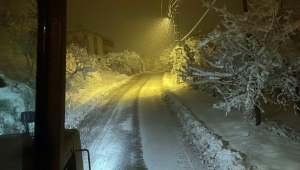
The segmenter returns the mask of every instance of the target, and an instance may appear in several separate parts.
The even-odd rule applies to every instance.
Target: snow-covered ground
[[[219,99],[212,97],[212,94],[194,90],[182,84],[176,84],[173,77],[169,73],[165,73],[161,85],[157,81],[146,83],[140,92],[138,105],[143,152],[145,163],[148,169],[153,170],[160,169],[164,165],[171,165],[169,169],[184,169],[184,166],[180,167],[175,160],[182,159],[185,165],[190,163],[192,169],[203,169],[204,164],[210,169],[282,169],[297,170],[300,166],[300,143],[298,139],[300,117],[291,112],[281,114],[274,114],[277,116],[273,116],[268,115],[268,120],[264,120],[261,125],[255,126],[255,122],[244,122],[243,116],[242,112],[234,110],[225,117],[225,112],[212,108],[212,105]],[[103,82],[103,86],[98,84],[85,89],[80,93],[85,95],[86,102],[82,102],[81,108],[88,108],[92,109],[105,95],[109,96],[111,92],[126,83],[130,82],[132,77],[123,76],[119,77],[117,75],[111,76],[109,72],[100,76],[106,75],[110,82]],[[194,154],[198,155],[201,161],[198,167],[191,163],[194,157],[181,157],[185,154],[189,156],[190,152],[183,151],[178,154],[181,148],[187,144],[191,145],[194,149]],[[175,122],[172,123],[171,115],[161,113],[169,113],[171,110],[180,122],[184,133],[174,130]],[[131,131],[132,117],[129,117],[119,124],[124,131]],[[172,141],[172,137],[177,136],[183,140],[185,144],[181,144],[176,141]],[[74,123],[73,126],[79,123],[80,119],[73,120],[71,116],[67,120]],[[169,108],[168,108],[158,101],[162,99],[167,103]],[[283,125],[294,128],[294,130],[284,127]],[[171,154],[177,149],[177,154]],[[275,121],[281,123],[276,125]],[[97,98],[92,96],[101,96]],[[106,87],[110,87],[109,91]],[[88,114],[88,109],[85,115]]]
[[[106,97],[100,98],[91,103],[98,103],[91,112],[86,114],[77,126],[81,134],[82,147],[90,150],[91,156],[91,164],[93,169],[105,169],[109,170],[120,169],[156,169],[161,170],[170,169],[174,170],[187,169],[208,169],[201,162],[190,146],[182,140],[182,133],[176,120],[165,103],[160,97],[161,93],[161,83],[162,73],[153,74],[149,73],[144,73],[130,78],[130,80],[120,86],[114,88]],[[84,167],[88,167],[86,161]]]
[[[225,117],[225,112],[212,108],[213,103],[217,102],[218,98],[212,97],[212,94],[194,90],[182,84],[176,84],[173,76],[169,73],[165,73],[162,77],[162,82],[158,83],[162,74],[153,74],[149,81],[140,90],[137,105],[139,113],[140,133],[145,164],[149,170],[169,169],[267,169],[279,169],[296,170],[300,168],[300,152],[299,129],[300,117],[288,109],[286,112],[274,112],[274,114],[268,113],[263,114],[263,120],[261,125],[255,126],[255,122],[244,122],[242,112],[234,110]],[[66,94],[66,126],[70,128],[77,127],[97,104],[104,100],[103,96],[108,96],[118,88],[122,88],[123,84],[130,83],[135,76],[129,77],[125,75],[107,71],[100,73],[102,79],[96,75],[100,79],[93,79],[81,80],[73,83],[82,88],[77,88],[78,92],[71,92]],[[6,123],[2,117],[0,124],[14,128],[19,122],[19,113],[22,111],[32,110],[35,104],[31,102],[34,97],[34,92],[28,86],[6,79],[8,86],[0,89],[0,101],[6,103],[5,110],[11,112],[13,119],[7,118]],[[133,131],[132,127],[133,117],[124,117],[121,122],[117,122],[120,129],[127,132]],[[179,124],[175,121],[174,115],[181,125],[182,131],[175,130]],[[195,163],[197,159],[192,154],[196,154],[201,162]],[[194,150],[186,150],[188,145],[192,146]],[[1,115],[4,115],[3,110],[1,110]],[[127,98],[131,95],[126,93]],[[161,101],[165,101],[167,105]],[[82,135],[88,135],[88,133]]]
[[[142,143],[143,153],[146,166],[150,170],[187,170],[208,169],[207,165],[201,162],[199,158],[193,151],[193,148],[188,145],[182,138],[183,133],[178,122],[176,118],[161,97],[162,84],[161,82],[163,74],[161,73],[155,73],[157,74],[152,74],[149,80],[142,88],[139,94],[138,103],[138,108],[140,123],[140,127]]]
[[[273,120],[281,120],[277,117],[286,117],[280,122],[285,122],[291,127],[299,127],[294,131],[284,131],[284,126],[275,126],[274,122],[264,121],[259,126],[255,126],[253,122],[244,122],[242,112],[234,110],[226,116],[224,111],[213,109],[212,105],[217,102],[217,98],[212,97],[212,94],[190,89],[189,87],[182,85],[177,85],[170,74],[165,74],[164,79],[164,84],[166,89],[164,93],[166,100],[177,115],[186,131],[186,138],[195,148],[199,155],[215,169],[242,169],[241,165],[250,165],[254,169],[284,169],[295,170],[300,169],[300,141],[291,137],[299,135],[299,129],[300,117],[292,112],[282,113]],[[293,132],[294,135],[289,134]]]

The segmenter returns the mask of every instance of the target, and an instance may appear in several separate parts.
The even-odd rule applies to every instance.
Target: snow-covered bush
[[[189,83],[192,82],[196,82],[202,79],[201,78],[201,77],[193,75],[191,69],[190,71],[190,67],[196,68],[200,68],[203,70],[208,71],[212,71],[215,69],[212,67],[206,62],[203,60],[209,60],[205,51],[208,51],[213,52],[213,47],[214,49],[215,44],[211,43],[212,44],[206,45],[203,49],[197,50],[195,50],[195,47],[201,42],[199,37],[194,36],[196,37],[191,37],[187,39],[184,43],[184,58],[185,62],[183,63],[182,63],[181,67],[178,71],[180,76],[184,79],[188,79],[190,81],[186,81],[189,85],[194,87],[203,91],[212,91],[212,85],[211,83],[201,84]]]
[[[198,77],[193,76],[191,71],[188,68],[190,67],[199,68],[201,63],[199,50],[195,50],[194,48],[199,42],[199,38],[195,37],[191,37],[186,40],[183,47],[184,51],[183,57],[184,59],[184,63],[181,64],[181,68],[178,69],[180,70],[176,70],[180,72],[180,76],[184,78],[184,79],[188,79],[193,82],[199,80]],[[195,87],[193,88],[198,88],[198,85],[194,85],[190,83],[188,83],[189,85]]]
[[[159,61],[169,69],[167,70],[170,70],[172,74],[177,74],[176,70],[180,69],[182,65],[185,61],[184,60],[184,53],[185,55],[183,48],[179,46],[171,46],[169,47],[163,51],[162,55],[159,57]]]
[[[99,60],[107,61],[106,62],[108,66],[112,71],[116,71],[123,74],[127,74],[130,75],[138,72],[142,70],[142,60],[140,56],[137,53],[126,50],[123,52],[116,53],[112,53],[104,54]]]
[[[171,46],[169,47],[164,50],[159,58],[159,61],[165,66],[168,71],[171,71],[173,67],[173,63],[175,63],[175,59],[171,54],[174,48],[175,47]]]
[[[194,47],[200,43],[200,37],[196,36],[194,37],[190,37],[185,40],[184,45],[186,47],[188,47],[188,51],[193,54],[193,57],[189,59],[190,58],[187,58],[188,57],[190,56],[186,56],[185,58],[190,60],[189,62],[196,66],[201,67],[199,66],[203,67],[203,64],[205,64],[201,59],[202,55],[203,55],[200,50],[195,50]],[[208,45],[207,48],[210,48]]]
[[[282,136],[293,139],[298,140],[300,140],[300,134],[296,131],[289,127],[283,124],[280,124],[276,122],[272,121],[268,122],[272,124],[272,125],[273,126],[269,127],[269,131],[277,136]]]
[[[181,76],[182,76],[193,81],[197,79],[197,77],[193,76],[188,68],[192,66],[197,68],[201,66],[202,68],[204,67],[208,67],[208,65],[201,60],[199,58],[203,57],[200,50],[195,50],[194,47],[198,44],[200,40],[199,37],[194,36],[196,37],[191,37],[185,40],[183,47],[173,45],[164,50],[162,54],[159,58],[159,62],[163,65],[166,71],[171,71],[172,75],[177,75],[179,70]]]
[[[170,56],[171,56],[173,63],[171,64],[173,64],[171,72],[173,74],[177,74],[177,70],[179,70],[185,62],[184,57],[185,55],[183,47],[176,46],[172,51]]]
[[[220,26],[210,33],[204,40],[199,43],[195,49],[202,49],[211,41],[217,42],[213,51],[206,50],[209,59],[200,58],[213,67],[213,71],[195,67],[188,67],[192,75],[199,77],[199,81],[195,82],[189,80],[183,77],[185,81],[196,84],[205,84],[209,83],[222,95],[223,100],[215,104],[213,107],[225,110],[227,114],[233,108],[245,111],[245,116],[247,117],[252,115],[254,108],[263,112],[260,102],[268,102],[266,92],[268,92],[275,96],[275,103],[285,105],[292,103],[296,109],[295,103],[300,100],[295,88],[299,86],[299,81],[300,65],[299,50],[294,41],[291,40],[290,36],[298,34],[300,25],[296,22],[291,23],[289,19],[291,12],[286,12],[278,13],[280,6],[279,2],[275,0],[266,0],[254,1],[249,0],[250,11],[241,15],[234,15],[230,13],[225,8],[218,8],[204,2],[205,6],[213,9],[220,13],[223,19]]]

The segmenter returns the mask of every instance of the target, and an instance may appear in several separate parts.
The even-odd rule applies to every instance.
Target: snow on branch
[[[223,18],[222,25],[226,29],[221,29],[218,27],[199,42],[194,49],[200,51],[200,58],[208,65],[185,67],[188,78],[187,79],[182,71],[183,80],[196,85],[208,84],[218,92],[222,96],[222,100],[213,106],[216,108],[222,109],[229,113],[232,108],[245,111],[246,114],[253,114],[256,107],[261,112],[265,112],[260,105],[260,101],[269,102],[264,93],[271,91],[277,104],[287,107],[291,102],[296,110],[300,108],[300,100],[298,88],[300,87],[300,64],[299,49],[295,41],[290,38],[292,36],[299,36],[300,20],[299,16],[294,22],[290,22],[291,11],[283,12],[276,0],[249,0],[249,4],[252,9],[242,15],[234,15],[228,12],[225,7],[221,8],[216,7],[204,2],[204,6],[211,8],[220,13]],[[213,50],[206,50],[206,47],[213,42],[214,46]],[[274,93],[279,90],[281,93]]]

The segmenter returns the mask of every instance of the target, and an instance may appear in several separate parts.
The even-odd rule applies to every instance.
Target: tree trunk
[[[295,104],[298,108],[300,108],[300,101],[296,101]],[[299,96],[299,87],[296,87],[295,92],[296,90],[296,95]],[[300,110],[298,109],[296,109],[296,113],[298,113],[300,117],[300,111]]]
[[[261,123],[261,111],[259,107],[257,106],[259,105],[256,101],[256,106],[255,104],[254,109],[256,120],[256,126],[260,125]]]
[[[213,97],[216,97],[216,91],[217,90],[213,89]]]

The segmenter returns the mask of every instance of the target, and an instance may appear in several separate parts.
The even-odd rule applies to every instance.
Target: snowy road
[[[130,82],[115,90],[107,97],[103,99],[95,109],[89,114],[85,118],[80,124],[78,128],[81,134],[82,142],[83,147],[89,149],[91,154],[91,161],[92,169],[99,170],[113,170],[117,169],[140,170],[146,169],[153,170],[175,170],[208,169],[204,166],[199,164],[200,160],[194,153],[192,149],[182,140],[182,133],[176,120],[164,102],[160,97],[161,89],[160,89],[162,73],[151,74],[149,73],[144,73],[133,78]]]

